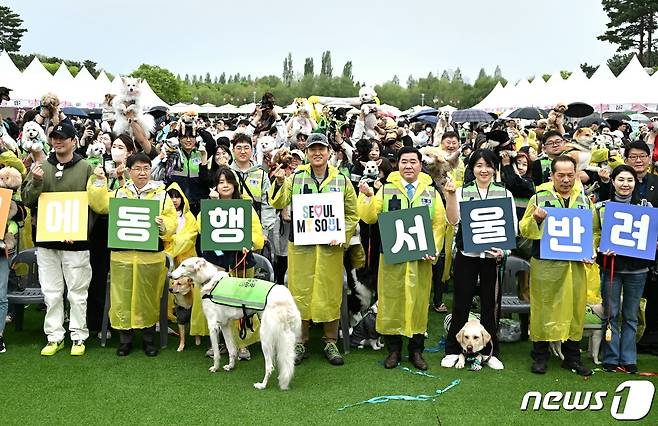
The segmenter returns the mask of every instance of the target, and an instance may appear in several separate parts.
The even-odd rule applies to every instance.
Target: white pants
[[[47,308],[44,323],[44,330],[49,342],[60,342],[65,338],[64,319],[64,303],[63,296],[65,284],[67,289],[67,296],[70,306],[70,316],[69,329],[71,333],[71,340],[86,340],[89,335],[86,322],[87,296],[92,274],[92,270],[89,261],[89,251],[68,251],[38,248],[37,253],[37,261],[39,272],[39,280]]]

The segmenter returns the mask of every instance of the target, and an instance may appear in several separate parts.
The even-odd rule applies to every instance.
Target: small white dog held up
[[[130,77],[121,77],[123,85],[121,94],[115,97],[112,102],[115,113],[115,123],[113,127],[113,132],[117,135],[126,133],[134,137],[130,124],[130,120],[136,121],[147,135],[154,132],[155,128],[155,121],[152,115],[143,113],[140,100],[142,79]]]
[[[247,316],[257,312],[260,318],[260,340],[265,362],[265,374],[262,382],[253,384],[256,389],[265,389],[275,366],[279,371],[278,381],[280,389],[287,390],[294,373],[294,347],[301,334],[301,316],[293,298],[286,286],[274,285],[267,295],[264,311],[255,311],[247,309]],[[210,373],[218,371],[220,365],[219,334],[220,329],[224,337],[229,355],[229,363],[223,367],[226,372],[234,369],[237,356],[237,347],[231,329],[231,321],[244,317],[243,309],[219,304],[202,296],[209,295],[216,285],[221,285],[221,281],[230,275],[200,257],[193,257],[185,260],[173,272],[170,278],[190,277],[196,285],[201,285],[202,307],[207,320],[213,353],[213,364],[209,369]]]

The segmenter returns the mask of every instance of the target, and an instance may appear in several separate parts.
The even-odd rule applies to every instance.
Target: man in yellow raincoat
[[[298,194],[339,192],[343,194],[345,219],[345,247],[337,242],[327,245],[312,245],[302,246],[294,244],[292,228],[289,236],[288,253],[288,286],[295,300],[303,321],[301,341],[296,346],[296,364],[301,363],[305,356],[308,338],[310,321],[322,323],[324,328],[324,355],[332,365],[342,365],[344,361],[336,346],[342,298],[343,274],[343,254],[355,230],[358,219],[356,208],[356,193],[351,183],[335,167],[328,165],[330,147],[327,138],[320,134],[313,134],[308,138],[306,152],[309,163],[298,167],[294,174],[286,178],[284,169],[280,168],[275,172],[275,183],[269,190],[270,204],[276,209],[282,209],[290,204],[294,204],[294,195]]]
[[[421,355],[424,349],[424,334],[427,329],[429,300],[432,282],[432,262],[436,260],[434,256],[421,260],[395,264],[386,264],[380,254],[378,277],[378,313],[376,323],[376,331],[384,336],[389,353],[385,361],[385,368],[395,368],[401,359],[402,336],[408,336],[409,359],[416,368],[426,370],[427,364]],[[416,148],[404,147],[398,153],[398,172],[391,172],[386,183],[374,196],[373,189],[363,182],[360,186],[360,192],[357,207],[360,219],[369,224],[377,222],[379,213],[393,210],[425,206],[429,207],[437,257],[443,246],[445,228],[445,210],[439,192],[431,186],[432,180],[430,176],[421,172],[421,154]]]
[[[110,260],[110,288],[111,306],[109,314],[112,327],[120,331],[120,345],[117,351],[117,356],[126,356],[132,351],[133,329],[143,329],[143,348],[146,356],[157,356],[158,350],[154,343],[155,325],[159,318],[160,300],[167,271],[165,267],[165,256],[163,239],[172,237],[177,227],[177,214],[171,199],[167,195],[164,183],[150,180],[151,162],[146,154],[138,153],[129,157],[126,164],[131,180],[113,193],[108,192],[107,181],[102,167],[97,167],[88,186],[89,206],[103,214],[108,214],[110,197],[138,199],[151,199],[160,201],[161,213],[155,220],[159,230],[160,240],[159,250],[154,252],[131,250],[112,250]]]
[[[583,365],[580,357],[579,342],[582,338],[587,294],[587,265],[593,262],[594,254],[581,262],[571,261],[541,260],[540,241],[543,230],[542,224],[547,215],[545,207],[590,209],[593,217],[593,232],[595,240],[600,231],[599,221],[591,201],[581,190],[582,185],[576,183],[577,175],[575,162],[571,157],[563,155],[555,158],[551,164],[551,181],[537,187],[537,192],[530,200],[520,224],[520,231],[523,236],[533,241],[532,256],[530,262],[530,339],[533,343],[532,357],[534,361],[531,369],[533,373],[541,374],[545,373],[549,357],[549,342],[553,341],[562,342],[561,350],[565,358],[561,366],[583,376],[590,376],[593,372]]]

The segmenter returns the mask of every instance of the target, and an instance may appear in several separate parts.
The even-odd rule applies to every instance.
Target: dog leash
[[[441,336],[436,346],[430,348],[426,348],[425,347],[424,352],[431,353],[438,353],[442,351],[445,348],[446,342],[445,336]]]
[[[397,367],[395,368],[415,375],[422,376],[432,378],[437,378],[437,377],[431,374],[418,370],[413,370],[407,367],[403,367],[398,363]],[[384,365],[384,361],[379,361],[378,364],[383,366]]]
[[[337,409],[337,411],[342,412],[347,409],[368,404],[377,404],[386,403],[392,401],[434,401],[439,396],[460,384],[462,380],[456,379],[443,389],[437,389],[435,393],[428,395],[423,394],[414,396],[408,395],[387,395],[374,397],[367,400],[352,404],[349,404]]]
[[[613,255],[611,256],[604,256],[603,261],[604,271],[607,267],[608,259],[609,257],[611,260],[610,273],[610,278],[609,291],[607,299],[607,304],[608,312],[606,324],[605,341],[609,343],[612,339],[611,316],[611,303],[612,291],[614,275],[614,268],[615,256]]]

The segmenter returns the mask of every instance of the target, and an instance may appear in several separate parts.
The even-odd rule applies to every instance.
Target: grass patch
[[[597,372],[589,381],[560,368],[557,360],[552,359],[546,376],[530,374],[530,342],[501,345],[501,358],[506,368],[502,372],[485,368],[479,372],[440,368],[441,353],[425,355],[434,378],[413,375],[400,369],[386,370],[378,364],[387,354],[369,349],[353,350],[342,367],[331,366],[323,358],[319,341],[320,329],[313,329],[309,358],[298,367],[289,392],[278,391],[275,376],[266,391],[255,390],[251,385],[262,379],[264,364],[259,345],[252,346],[252,361],[241,361],[232,372],[209,373],[210,359],[205,358],[206,340],[201,347],[190,346],[182,353],[176,353],[177,339],[170,336],[168,347],[155,358],[148,358],[142,352],[139,337],[135,340],[136,348],[129,357],[119,358],[114,354],[119,341],[115,335],[106,348],[101,348],[96,336],[88,339],[86,356],[78,358],[69,356],[70,345],[53,357],[40,357],[39,352],[45,340],[42,330],[43,313],[30,308],[26,313],[25,331],[16,332],[10,323],[5,333],[8,351],[0,356],[0,372],[3,424],[196,424],[296,424],[311,425],[420,424],[424,425],[491,424],[511,425],[576,424],[606,425],[614,423],[610,409],[615,388],[623,381],[643,378],[619,374]],[[521,412],[519,408],[524,394],[530,391],[608,391],[602,411],[558,412],[536,411]],[[369,404],[338,413],[338,407],[382,395],[403,394],[407,395],[430,394],[456,380],[460,378],[461,384],[430,402],[392,402],[374,405]],[[430,312],[430,335],[426,346],[435,346],[442,333],[444,315]],[[641,371],[658,371],[658,357],[641,355],[638,362]],[[641,423],[658,425],[658,409],[654,409]],[[412,367],[405,359],[403,366]]]

